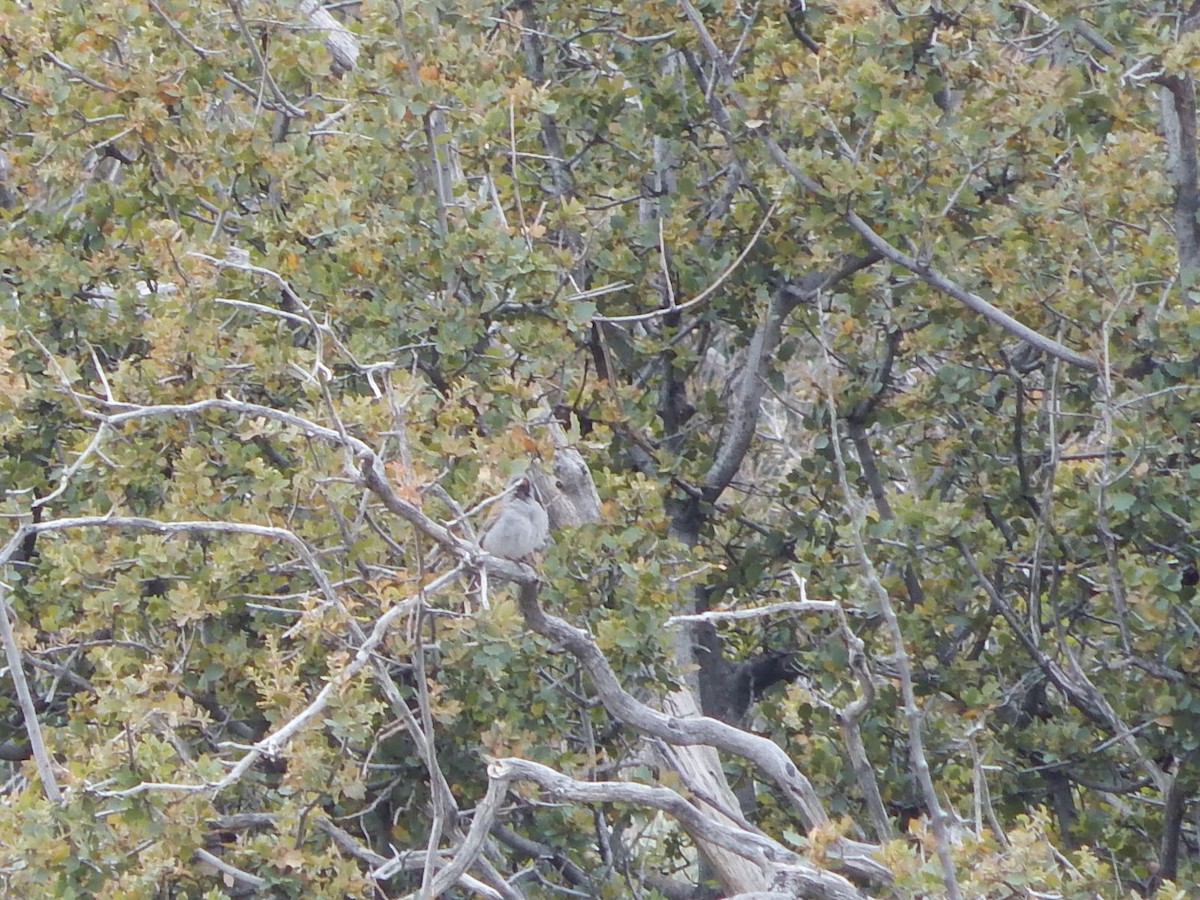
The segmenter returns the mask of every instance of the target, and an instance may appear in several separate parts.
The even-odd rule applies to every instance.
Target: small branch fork
[[[664,624],[669,627],[678,625],[702,622],[710,623],[747,620],[766,617],[782,612],[836,612],[840,610],[840,605],[834,601],[803,600],[799,601],[787,601],[756,608],[736,610],[716,610],[695,614],[683,614],[669,617]]]

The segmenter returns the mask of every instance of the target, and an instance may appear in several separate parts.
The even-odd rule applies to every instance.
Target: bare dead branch
[[[10,618],[13,614],[9,600],[9,585],[0,579],[0,638],[3,642],[10,673],[22,712],[26,731],[37,770],[47,797],[52,803],[61,803],[62,795],[57,783],[38,720],[37,711],[24,673],[22,655],[14,634]]]
[[[354,70],[359,53],[358,39],[322,5],[321,0],[302,0],[298,8],[299,14],[307,19],[308,27],[325,33],[324,45],[334,59],[333,69],[336,74]]]
[[[1185,298],[1200,274],[1200,222],[1196,219],[1200,209],[1200,167],[1197,160],[1197,107],[1195,81],[1191,72],[1180,75],[1162,76],[1160,91],[1161,119],[1167,151],[1168,169],[1174,191],[1174,228],[1178,251],[1181,283]]]
[[[785,612],[835,612],[841,607],[834,601],[821,601],[803,600],[782,602],[752,609],[728,610],[712,610],[702,613],[671,616],[664,623],[665,627],[700,622],[741,621],[766,617]]]
[[[267,880],[244,871],[223,860],[204,848],[198,848],[192,852],[196,859],[216,869],[233,880],[256,890],[260,890],[268,885]]]
[[[882,843],[893,839],[895,834],[878,786],[875,767],[870,762],[859,723],[876,699],[875,684],[867,665],[864,642],[854,633],[840,604],[836,604],[839,632],[846,647],[850,666],[859,682],[859,696],[835,713],[841,726],[851,764],[862,791],[877,839]]]
[[[603,655],[588,633],[544,611],[538,602],[536,582],[521,583],[518,598],[522,615],[531,628],[571,652],[586,670],[607,710],[618,720],[648,735],[659,738],[669,744],[683,746],[707,745],[752,761],[780,789],[782,797],[798,813],[806,828],[811,829],[828,821],[828,817],[811,784],[778,745],[766,738],[739,729],[708,717],[684,718],[663,713],[644,704],[625,691]],[[863,878],[879,881],[890,878],[887,869],[870,857],[874,849],[868,845],[842,840],[829,847],[831,856],[840,859],[847,870]]]
[[[580,782],[541,764],[519,758],[505,758],[492,761],[488,768],[490,797],[493,785],[500,784],[505,788],[513,781],[534,781],[556,798],[588,803],[623,803],[660,810],[673,816],[696,842],[714,844],[768,868],[780,863],[795,871],[802,871],[811,880],[809,897],[831,900],[863,900],[864,896],[852,883],[837,874],[819,869],[806,862],[794,852],[763,834],[727,825],[703,813],[673,790],[626,782]]]
[[[499,811],[500,806],[507,792],[505,783],[490,780],[488,789],[482,801],[477,805],[471,826],[465,839],[450,864],[440,871],[433,880],[430,896],[438,897],[459,879],[474,862],[482,851],[487,837]]]

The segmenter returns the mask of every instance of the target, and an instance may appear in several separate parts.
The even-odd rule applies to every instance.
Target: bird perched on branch
[[[481,547],[486,553],[516,561],[523,560],[544,547],[549,540],[549,522],[547,513],[539,501],[529,479],[522,476],[482,538]]]

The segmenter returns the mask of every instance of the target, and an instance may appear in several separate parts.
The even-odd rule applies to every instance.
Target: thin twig
[[[65,71],[74,78],[100,90],[113,93],[119,93],[119,88],[101,82],[94,79],[75,68],[50,51],[43,52],[43,58]]]
[[[155,0],[148,0],[149,4],[159,15],[171,31],[192,50],[203,58],[220,55],[221,51],[209,50],[201,47],[187,37],[178,24],[169,17]]]
[[[270,72],[267,62],[250,32],[242,13],[241,0],[227,0],[228,5],[233,13],[245,41],[259,68],[264,83],[270,90],[277,104],[289,115],[295,118],[303,118],[308,114],[305,110],[292,103],[278,86]]]
[[[739,255],[718,277],[715,281],[693,298],[684,303],[646,313],[622,316],[593,316],[591,321],[599,323],[621,323],[646,321],[663,316],[687,311],[710,298],[738,268],[754,247],[776,209],[779,201],[775,200],[770,205],[758,227],[748,243]]]
[[[835,601],[804,600],[800,601],[788,601],[750,609],[732,610],[716,610],[695,614],[686,614],[671,616],[663,624],[668,627],[685,624],[703,622],[737,621],[761,618],[783,612],[836,612],[840,607]]]

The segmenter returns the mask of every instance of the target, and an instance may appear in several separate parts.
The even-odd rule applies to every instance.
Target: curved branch
[[[713,500],[724,490],[737,473],[748,450],[759,419],[761,402],[766,386],[765,376],[767,367],[779,344],[783,322],[800,303],[810,301],[837,283],[880,259],[876,252],[862,256],[851,257],[832,269],[810,273],[794,283],[789,282],[774,292],[753,337],[733,395],[728,405],[730,411],[713,461],[704,477],[704,491],[706,499]]]
[[[507,792],[507,782],[492,779],[485,796],[477,806],[470,830],[455,856],[447,866],[438,872],[430,887],[429,896],[439,897],[460,879],[483,851],[484,844]],[[378,878],[387,877],[382,874],[387,867],[382,867],[372,874]]]
[[[704,814],[672,789],[625,782],[584,782],[575,780],[544,765],[520,758],[503,758],[489,764],[489,798],[495,785],[506,787],[511,781],[524,780],[533,781],[556,797],[588,803],[627,803],[656,809],[670,814],[695,841],[717,845],[767,868],[773,863],[786,866],[788,877],[801,873],[807,889],[803,895],[821,900],[864,900],[864,895],[842,876],[814,867],[788,848],[766,836],[724,824]]]
[[[292,413],[255,403],[216,398],[187,403],[144,406],[106,401],[99,398],[82,397],[122,411],[110,414],[85,411],[86,415],[111,428],[132,421],[160,416],[188,416],[212,410],[218,410],[276,421],[293,427],[308,435],[342,447],[358,460],[360,470],[355,474],[366,488],[376,495],[386,508],[412,525],[421,533],[461,558],[483,561],[492,572],[507,580],[521,583],[536,583],[536,575],[531,568],[480,552],[476,545],[459,537],[427,516],[414,504],[399,497],[391,487],[383,470],[383,460],[366,442]],[[200,522],[194,527],[212,527],[212,522]],[[182,523],[156,523],[160,525],[170,524],[177,529],[182,527]],[[24,533],[37,530],[30,526]]]
[[[218,781],[192,784],[144,782],[123,790],[95,792],[101,796],[127,796],[153,790],[193,792],[222,789],[236,782],[263,756],[275,757],[295,734],[324,709],[345,683],[373,658],[375,649],[386,635],[392,622],[409,611],[418,599],[414,597],[395,604],[377,620],[369,635],[362,635],[354,657],[340,670],[332,674],[322,689],[305,709],[249,748],[248,752]],[[256,535],[282,540],[295,547],[308,564],[329,603],[338,603],[336,593],[307,546],[287,529],[242,523],[203,521],[166,522],[142,517],[103,516],[56,520],[40,523],[29,523],[18,528],[0,553],[0,567],[6,565],[28,534],[89,527],[130,528],[168,535],[213,532]],[[11,672],[26,716],[26,727],[47,796],[56,803],[61,797],[53,777],[28,688],[24,683],[20,652],[8,621],[7,599],[0,584],[0,636],[4,641]],[[457,566],[422,589],[428,594],[456,580],[462,570]]]
[[[932,287],[953,298],[990,321],[998,325],[1037,349],[1066,362],[1092,372],[1098,371],[1098,363],[1090,357],[1072,350],[1056,341],[1033,330],[978,295],[966,289],[931,267],[890,244],[854,211],[849,211],[842,217],[870,246],[888,260],[910,271]]]
[[[539,604],[537,584],[522,583],[518,595],[520,610],[527,624],[534,630],[571,652],[587,672],[608,712],[621,722],[641,732],[677,746],[707,745],[751,761],[776,785],[808,829],[827,823],[828,817],[812,785],[778,745],[766,738],[746,732],[709,717],[684,718],[665,714],[637,700],[623,688],[603,654],[586,632],[543,610]],[[829,848],[831,857],[839,857],[847,870],[856,876],[876,881],[887,880],[891,873],[871,856],[875,848],[869,845],[842,839]]]

